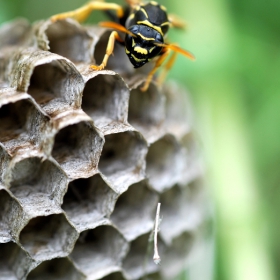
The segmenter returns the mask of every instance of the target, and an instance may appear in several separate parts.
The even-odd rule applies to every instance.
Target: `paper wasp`
[[[143,3],[139,0],[126,0],[127,4],[126,8],[114,3],[109,3],[99,0],[95,0],[88,3],[76,10],[52,16],[50,20],[55,21],[70,17],[75,19],[80,22],[84,21],[90,14],[94,10],[105,10],[113,19],[113,21],[107,22],[102,22],[98,25],[105,27],[114,29],[110,35],[107,46],[105,55],[100,65],[91,65],[90,67],[95,70],[101,70],[105,68],[108,60],[114,49],[114,45],[116,40],[120,42],[124,45],[125,51],[130,61],[136,69],[155,59],[155,65],[148,75],[146,80],[141,90],[146,91],[155,73],[162,64],[167,60],[163,70],[164,70],[159,80],[162,81],[164,76],[172,66],[178,52],[189,58],[194,60],[194,56],[189,52],[181,48],[175,44],[170,44],[165,42],[165,38],[169,27],[184,28],[184,23],[176,17],[168,15],[166,8],[154,1]],[[118,32],[124,33],[126,38],[122,39]],[[166,59],[171,51],[173,51],[168,60]],[[111,11],[115,11],[114,15]]]

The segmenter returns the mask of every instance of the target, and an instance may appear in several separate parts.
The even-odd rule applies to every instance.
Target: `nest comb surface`
[[[0,30],[0,279],[169,279],[173,279],[189,263],[201,233],[201,229],[208,216],[200,162],[195,139],[193,135],[189,101],[185,92],[176,85],[164,85],[161,89],[153,82],[146,92],[141,92],[140,87],[149,66],[136,72],[129,63],[121,46],[116,45],[114,55],[109,59],[108,70],[100,71],[91,71],[88,65],[102,60],[109,34],[108,30],[91,26],[85,27],[70,19],[53,23],[45,20],[30,26],[25,20],[18,20],[4,25]],[[149,236],[153,229],[157,202],[162,202],[162,220],[158,244],[163,266],[153,264]]]

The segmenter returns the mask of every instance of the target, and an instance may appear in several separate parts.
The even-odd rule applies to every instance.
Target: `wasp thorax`
[[[125,51],[134,67],[138,68],[142,66],[148,62],[156,56],[160,54],[162,47],[156,45],[155,43],[163,43],[163,38],[161,34],[157,31],[149,26],[141,25],[133,25],[128,30],[133,33],[134,36],[127,34],[125,41]]]

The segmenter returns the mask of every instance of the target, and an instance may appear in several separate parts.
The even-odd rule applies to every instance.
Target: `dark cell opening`
[[[29,116],[31,110],[33,106],[32,105],[29,101],[25,100],[22,100],[15,103],[11,103],[4,105],[0,108],[0,140],[1,142],[5,142],[18,137],[19,135],[25,131],[25,126]]]
[[[59,99],[64,100],[64,96],[66,89],[66,85],[70,82],[70,78],[68,74],[60,68],[58,63],[54,61],[47,64],[36,66],[30,80],[30,84],[28,89],[28,93],[41,105],[43,105],[51,101],[51,100],[59,98]]]

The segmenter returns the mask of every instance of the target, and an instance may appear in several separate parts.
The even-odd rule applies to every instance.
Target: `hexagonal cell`
[[[186,184],[202,176],[203,176],[204,171],[203,162],[201,154],[201,150],[199,146],[198,140],[193,133],[188,133],[182,137],[181,141],[183,149],[186,155],[184,161],[185,166],[184,171],[181,177],[181,184]]]
[[[140,90],[140,86],[137,87],[131,90],[129,103],[128,122],[132,125],[143,134],[149,143],[153,142],[163,135],[164,131],[163,127],[163,123],[165,116],[165,96],[159,91],[157,86],[153,83],[151,83],[147,91],[144,92]]]
[[[84,62],[88,63],[92,62],[93,58],[93,38],[89,36],[89,35],[84,27],[80,25],[75,21],[71,19],[67,19],[65,20],[61,20],[54,23],[50,23],[48,27],[45,32],[49,43],[49,51],[60,55],[67,58],[76,63]]]
[[[154,192],[148,189],[146,181],[142,181],[129,187],[129,189],[118,198],[114,211],[111,217],[112,221],[129,242],[139,236],[152,230],[154,225],[155,211],[158,200],[158,195]]]
[[[163,87],[163,92],[166,98],[166,113],[165,126],[168,132],[174,135],[180,139],[187,133],[191,130],[191,127],[193,122],[192,118],[191,103],[188,96],[187,92],[181,87],[174,83],[169,83]]]
[[[26,100],[22,100],[16,103],[11,103],[4,105],[0,108],[0,141],[3,143],[15,138],[18,138],[20,134],[26,134],[25,128],[28,116],[28,112],[32,106],[30,102]]]
[[[206,190],[205,185],[204,178],[203,177],[197,178],[186,185],[182,187],[188,189],[191,197],[191,200],[194,204],[202,201],[205,200],[205,199],[207,195],[207,188]]]
[[[30,23],[25,19],[21,18],[19,18],[12,21],[2,24],[1,23],[0,34],[0,48],[5,48],[3,47],[18,45],[22,46],[27,44],[29,40],[28,41],[30,35],[31,27]]]
[[[0,279],[14,280],[21,279],[25,279],[26,275],[27,275],[28,271],[30,271],[34,265],[33,261],[30,257],[20,246],[15,243],[11,242],[7,242],[9,243],[0,243]]]
[[[102,132],[106,134],[108,127],[115,126],[117,122],[123,123],[127,123],[127,115],[128,107],[129,91],[127,87],[121,77],[113,72],[110,73],[98,71],[98,72],[93,73],[89,76],[84,89],[83,96],[82,105],[82,109],[93,119],[96,126],[102,130]]]
[[[92,121],[76,120],[71,119],[68,115],[66,118],[69,122],[62,124],[55,137],[52,155],[71,179],[90,176],[97,172],[97,167],[104,140],[93,126]]]
[[[94,229],[85,231],[81,233],[72,253],[71,252],[70,257],[76,266],[90,279],[99,279],[113,272],[118,271],[122,261],[126,254],[128,249],[128,244],[116,229],[111,226],[107,225],[108,226],[101,226]]]
[[[16,87],[19,91],[28,92],[36,101],[40,105],[44,111],[50,115],[63,111],[70,108],[79,108],[81,104],[81,95],[84,85],[83,78],[74,65],[74,64],[58,55],[48,52],[32,49],[21,49],[14,54],[10,67],[6,71],[11,87]]]
[[[62,207],[71,221],[80,232],[86,229],[90,228],[94,228],[106,222],[112,212],[114,208],[115,202],[117,198],[117,194],[107,185],[99,174],[97,174],[92,177],[85,179],[78,179],[73,181],[69,184],[67,193],[64,197],[64,201]]]
[[[202,205],[198,204],[197,200],[193,194],[190,186],[188,186],[181,188],[178,186],[174,186],[173,188],[161,194],[160,198],[161,204],[162,202],[161,214],[163,218],[160,225],[161,229],[159,233],[162,238],[166,244],[171,244],[172,240],[187,230],[195,230],[202,221],[202,215],[201,210]]]
[[[54,204],[59,205],[62,203],[62,199],[67,187],[67,177],[56,163],[50,160],[38,156],[36,157],[30,156],[32,157],[20,158],[16,158],[12,161],[9,175],[7,179],[10,190],[20,201],[24,207],[27,207],[26,211],[35,211],[36,209],[37,214],[43,214],[53,208]]]
[[[194,235],[188,232],[184,232],[179,236],[175,239],[173,241],[171,246],[165,247],[163,253],[161,254],[162,258],[161,268],[161,272],[163,276],[162,279],[177,279],[179,273],[184,269],[188,268],[192,250],[194,248],[195,242]]]
[[[19,230],[18,228],[21,222],[22,216],[23,218],[24,213],[22,208],[18,202],[7,190],[3,189],[2,190],[0,185],[0,242],[7,242],[16,236],[16,238]]]
[[[171,188],[174,184],[178,183],[180,177],[183,171],[184,163],[183,156],[180,145],[172,135],[166,135],[160,139],[152,144],[149,148],[147,156],[147,166],[146,170],[149,180],[151,187],[157,191],[162,192],[167,189]]]
[[[85,275],[84,275],[79,271],[77,270],[73,264],[69,259],[70,258],[56,258],[51,260],[45,261],[43,262],[32,271],[28,274],[27,280],[43,280],[41,279],[48,280],[71,280],[69,279],[76,280],[81,280],[86,279]]]
[[[159,270],[159,266],[156,265],[153,261],[153,242],[149,241],[149,234],[145,234],[132,241],[129,252],[125,258],[123,263],[123,267],[125,276],[129,279],[138,279],[144,276],[155,272]]]
[[[14,103],[9,103],[0,107],[0,140],[3,144],[10,154],[15,154],[19,148],[26,148],[31,146],[31,148],[37,144],[41,144],[43,141],[42,139],[48,123],[49,118],[38,111],[38,110],[31,101],[27,99],[23,99],[18,101]]]
[[[52,61],[52,62],[45,64],[40,65],[35,68],[30,81],[30,85],[28,89],[28,93],[38,102],[47,113],[51,115],[55,111],[53,107],[54,106],[56,110],[61,110],[61,106],[66,107],[71,106],[74,100],[69,100],[69,97],[65,95],[67,91],[66,86],[72,82],[70,81],[75,79],[72,77],[63,69],[62,69],[57,61]],[[45,105],[49,103],[52,102],[51,106],[47,107]],[[75,93],[69,93],[70,96]]]
[[[145,159],[147,151],[147,144],[142,136],[138,132],[134,131],[125,131],[125,132],[108,135],[105,136],[105,143],[102,152],[99,164],[99,169],[106,177],[108,181],[113,187],[116,192],[121,193],[125,191],[129,185],[138,182],[144,178],[145,163]]]
[[[71,252],[78,237],[78,232],[74,228],[66,219],[64,214],[55,214],[47,216],[39,216],[35,218],[31,219],[25,228],[21,231],[19,240],[22,245],[29,253],[35,260],[40,261],[48,260],[54,258],[67,256]]]

